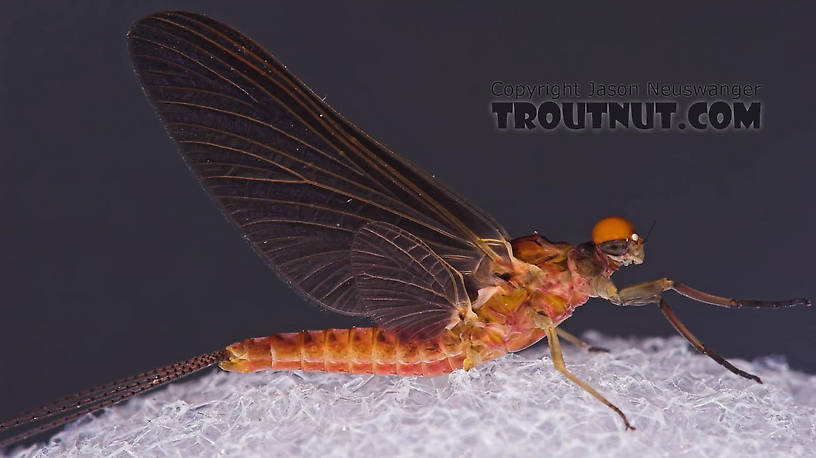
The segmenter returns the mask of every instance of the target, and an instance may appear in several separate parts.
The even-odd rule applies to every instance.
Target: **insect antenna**
[[[653,220],[653,221],[646,235],[643,240],[643,243],[646,243],[650,238],[650,236],[656,224],[656,220]]]
[[[36,408],[25,411],[0,422],[0,434],[32,423],[36,424],[0,441],[0,450],[38,434],[63,425],[83,415],[99,410],[160,386],[175,381],[228,359],[226,350],[219,350],[104,384],[64,397]]]

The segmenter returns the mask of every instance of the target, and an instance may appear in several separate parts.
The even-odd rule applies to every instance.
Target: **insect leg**
[[[672,281],[665,278],[662,278],[657,280],[640,283],[626,287],[617,292],[617,297],[609,298],[618,305],[638,305],[655,304],[659,303],[662,293],[672,288],[674,284]]]
[[[736,374],[755,381],[761,384],[763,383],[759,377],[739,369],[699,341],[678,318],[665,300],[661,299],[659,305],[662,313],[678,332],[684,337],[700,352],[707,355],[719,364]]]
[[[809,300],[805,298],[797,298],[788,300],[778,301],[742,300],[721,297],[713,295],[694,289],[687,285],[676,282],[673,282],[672,289],[682,295],[699,302],[730,308],[753,307],[761,308],[765,307],[769,308],[790,307],[799,305],[810,306],[811,304]]]
[[[557,334],[562,338],[568,341],[574,345],[586,351],[591,352],[609,352],[609,350],[605,348],[601,347],[596,347],[559,327],[555,329],[557,329]]]
[[[559,342],[557,336],[558,332],[555,326],[549,325],[546,329],[551,355],[555,368],[573,382],[595,397],[614,411],[621,417],[624,422],[627,429],[636,430],[631,425],[626,417],[621,410],[590,386],[567,370],[563,358]]]
[[[800,305],[811,305],[806,299],[796,299],[788,301],[760,301],[744,300],[740,301],[716,296],[701,292],[682,284],[664,278],[654,281],[642,283],[621,289],[613,301],[620,305],[643,305],[653,303],[658,303],[662,313],[678,332],[685,338],[700,352],[707,355],[721,365],[737,375],[762,383],[759,377],[741,370],[737,368],[715,352],[700,342],[685,326],[674,313],[662,296],[663,292],[672,289],[685,296],[698,301],[714,305],[738,308],[743,306],[760,307],[776,307]]]
[[[810,306],[810,301],[805,298],[800,298],[778,301],[765,301],[745,299],[734,299],[717,296],[697,290],[687,285],[664,278],[641,283],[624,288],[617,292],[617,297],[611,295],[610,300],[621,305],[643,305],[660,302],[662,293],[669,290],[673,290],[682,295],[696,301],[713,305],[730,308],[752,307],[759,308],[769,308],[790,307],[799,305]]]

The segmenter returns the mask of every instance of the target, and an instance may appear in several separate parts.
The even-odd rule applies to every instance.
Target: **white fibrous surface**
[[[816,377],[790,370],[781,358],[764,358],[749,362],[733,360],[738,367],[761,376],[765,385],[735,375],[689,348],[681,338],[621,339],[588,332],[586,340],[613,350],[609,353],[588,353],[564,343],[566,366],[623,410],[637,430],[626,432],[619,416],[554,370],[546,344],[487,363],[475,369],[429,379],[340,374],[270,371],[246,375],[216,371],[197,379],[168,386],[72,424],[48,443],[12,451],[14,456],[384,456],[716,456],[813,456],[816,452]]]

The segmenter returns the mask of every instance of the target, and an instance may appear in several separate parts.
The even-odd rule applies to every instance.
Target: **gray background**
[[[816,297],[812,279],[816,225],[812,209],[814,153],[812,15],[795,7],[686,6],[660,10],[614,6],[559,9],[552,6],[475,4],[468,7],[349,5],[293,3],[151,2],[125,6],[107,2],[15,3],[5,6],[0,25],[0,273],[0,346],[4,355],[0,379],[0,417],[62,394],[214,349],[245,337],[310,328],[350,326],[354,321],[310,307],[279,281],[251,251],[195,182],[166,136],[132,75],[124,37],[129,25],[150,12],[174,7],[207,13],[248,33],[353,121],[493,214],[512,234],[521,236],[537,230],[555,240],[584,241],[598,217],[613,213],[627,214],[644,232],[654,219],[658,223],[647,248],[647,264],[615,274],[619,285],[666,275],[711,292],[750,298]],[[673,132],[497,133],[489,110],[491,81],[530,81],[561,80],[744,82],[761,84],[765,128],[755,133]],[[671,295],[676,311],[702,340],[728,357],[750,358],[770,354],[783,355],[798,369],[816,373],[814,310],[734,311],[705,306]],[[593,299],[564,324],[566,329],[579,333],[590,328],[614,335],[664,336],[674,333],[654,307],[623,309]]]

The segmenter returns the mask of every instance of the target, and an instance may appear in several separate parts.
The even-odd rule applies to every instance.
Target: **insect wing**
[[[190,13],[170,12],[154,14],[137,22],[128,34],[133,65],[144,89],[190,168],[220,205],[225,215],[241,230],[255,249],[283,278],[321,306],[349,315],[368,315],[357,296],[349,251],[355,235],[365,225],[379,221],[397,225],[421,240],[453,268],[468,277],[484,257],[507,260],[506,233],[493,219],[367,135],[331,108],[278,61],[241,33],[212,19]]]
[[[430,338],[437,335],[446,327],[455,323],[470,310],[470,303],[461,274],[455,270],[418,238],[396,226],[379,222],[365,225],[354,238],[351,249],[351,267],[354,275],[359,300],[370,317],[385,330],[399,335],[407,340]]]

